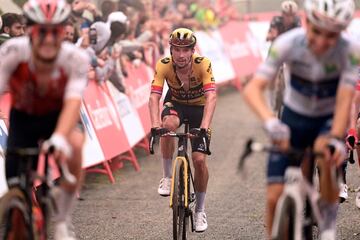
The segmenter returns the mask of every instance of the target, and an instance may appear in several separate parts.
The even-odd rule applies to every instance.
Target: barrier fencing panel
[[[123,80],[127,91],[126,95],[117,91],[110,83],[100,84],[90,80],[84,95],[80,114],[86,134],[86,139],[83,154],[83,169],[103,163],[105,169],[98,171],[109,175],[110,181],[114,182],[109,161],[120,154],[128,153],[123,159],[131,160],[136,170],[140,169],[132,148],[145,139],[151,128],[151,124],[148,103],[151,82],[155,71],[144,63],[136,64],[126,61],[125,66],[129,75]],[[261,13],[252,15],[257,21],[230,22],[219,29],[206,32],[200,30],[195,33],[198,39],[197,49],[201,55],[208,57],[212,63],[213,73],[217,84],[229,82],[254,73],[262,60],[266,57],[269,45],[265,40],[270,20],[277,13]],[[4,151],[6,147],[7,129],[5,121],[0,120],[0,195],[6,191],[4,164]],[[358,11],[355,18],[349,27],[347,32],[350,37],[360,40],[360,12]],[[0,108],[3,114],[8,115],[11,99],[8,93],[0,97]]]

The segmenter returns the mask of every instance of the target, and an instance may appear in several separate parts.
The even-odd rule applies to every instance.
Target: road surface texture
[[[211,146],[212,154],[208,162],[210,177],[206,199],[206,209],[209,227],[205,233],[191,233],[189,239],[212,239],[216,240],[235,239],[265,239],[264,210],[266,154],[255,154],[247,164],[247,175],[245,179],[237,173],[237,165],[242,146],[246,139],[251,136],[265,143],[267,140],[259,122],[255,116],[244,103],[239,92],[230,87],[220,90],[217,107],[213,122],[213,136]],[[169,207],[169,198],[160,197],[157,193],[158,184],[162,174],[161,163],[159,154],[147,157],[143,150],[136,151],[141,168],[141,172],[136,172],[128,161],[123,168],[114,172],[116,180],[115,184],[110,184],[106,176],[97,174],[88,174],[81,195],[83,200],[79,201],[74,213],[73,220],[78,238],[94,240],[113,239],[124,239],[149,240],[172,239],[172,213]],[[360,210],[354,206],[355,192],[350,192],[348,201],[341,205],[338,220],[338,239],[360,239]],[[348,182],[351,189],[355,189],[360,183],[359,177],[360,171],[358,165],[349,165]]]

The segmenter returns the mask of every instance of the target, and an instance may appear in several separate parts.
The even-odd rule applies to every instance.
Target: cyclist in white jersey
[[[285,150],[290,146],[301,150],[312,146],[315,151],[324,153],[326,157],[316,160],[320,168],[321,202],[322,213],[325,217],[325,222],[323,226],[319,226],[321,231],[321,239],[335,239],[335,224],[338,205],[338,187],[336,183],[331,182],[330,166],[334,164],[341,165],[346,156],[345,146],[343,141],[347,125],[350,108],[357,78],[357,67],[360,57],[360,46],[342,36],[341,32],[347,27],[352,18],[355,7],[353,0],[334,1],[330,0],[305,0],[306,29],[294,29],[278,37],[273,44],[268,57],[265,62],[261,64],[256,74],[244,90],[244,97],[263,122],[265,129],[274,143]],[[270,154],[268,165],[267,205],[266,218],[267,232],[270,236],[275,207],[278,200],[283,190],[284,182],[284,173],[288,163],[288,158],[282,154]],[[274,79],[278,69],[284,62],[289,66],[290,74],[289,87],[285,89],[284,108],[281,119],[276,118],[264,100],[264,90],[268,83]],[[327,145],[335,146],[335,153],[331,156]]]
[[[75,200],[75,194],[79,187],[81,175],[82,147],[84,140],[84,133],[76,128],[79,117],[82,95],[87,83],[87,73],[90,62],[87,53],[68,42],[63,42],[64,28],[64,23],[71,11],[71,7],[63,0],[31,0],[24,5],[24,14],[28,21],[28,36],[11,39],[4,43],[0,49],[0,94],[7,88],[12,96],[9,121],[9,132],[7,144],[8,148],[38,147],[41,140],[46,140],[42,145],[44,151],[52,144],[55,148],[54,157],[59,160],[68,162],[69,170],[78,180],[76,185],[63,183],[57,188],[56,199],[58,212],[55,217],[55,227],[54,239],[75,239],[73,232],[69,228],[69,219]],[[6,155],[6,177],[10,187],[18,175],[19,162],[13,155]],[[36,169],[37,158],[33,158],[34,168]]]

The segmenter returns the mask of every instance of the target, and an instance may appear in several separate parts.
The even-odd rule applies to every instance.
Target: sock
[[[338,209],[339,204],[337,203],[329,203],[324,201],[320,203],[320,209],[322,217],[324,221],[322,226],[320,226],[320,231],[323,231],[327,229],[335,229],[336,227],[336,220]]]
[[[76,201],[76,193],[69,192],[65,190],[60,187],[57,187],[57,189],[54,189],[54,198],[56,205],[56,210],[54,217],[54,221],[58,222],[65,221],[66,221],[72,212],[73,209]]]
[[[204,212],[205,210],[205,200],[206,192],[198,192],[194,193],[196,194],[196,203],[195,212]]]
[[[163,158],[162,160],[163,166],[163,177],[166,178],[171,178],[172,176],[172,159],[167,159]]]

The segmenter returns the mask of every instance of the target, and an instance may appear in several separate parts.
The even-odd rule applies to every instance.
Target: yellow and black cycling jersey
[[[164,81],[166,80],[170,90],[171,94],[171,100],[182,104],[202,106],[205,105],[205,92],[212,91],[216,91],[215,80],[212,73],[211,63],[209,59],[205,57],[202,57],[197,54],[193,54],[192,59],[192,69],[190,75],[189,91],[187,91],[183,88],[182,83],[178,77],[175,71],[175,67],[171,57],[166,57],[161,59],[157,62],[154,77],[151,88],[151,93],[156,93],[161,95],[163,91]]]

